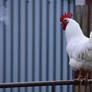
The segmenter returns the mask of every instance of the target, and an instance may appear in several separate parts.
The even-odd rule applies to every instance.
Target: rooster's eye
[[[64,20],[64,22],[67,22],[67,20]]]
[[[68,22],[69,21],[65,20],[64,19],[63,24],[67,24]]]

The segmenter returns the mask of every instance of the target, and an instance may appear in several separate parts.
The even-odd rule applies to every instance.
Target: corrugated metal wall
[[[74,11],[75,1],[73,0],[0,0],[0,4],[2,1],[3,10],[7,12],[6,15],[8,15],[8,19],[7,19],[2,22],[0,22],[0,82],[7,82],[34,81],[53,80],[63,80],[72,79],[72,71],[69,66],[68,64],[68,60],[67,55],[65,49],[65,40],[63,31],[61,30],[61,26],[59,22],[59,19],[62,13],[69,11],[73,13]],[[50,92],[52,88],[48,87],[36,87],[32,88],[28,87],[29,88],[11,88],[13,89],[8,88],[4,89],[0,89],[0,92]],[[57,86],[56,88],[56,92],[72,92],[72,86],[66,86],[60,87],[62,86]]]

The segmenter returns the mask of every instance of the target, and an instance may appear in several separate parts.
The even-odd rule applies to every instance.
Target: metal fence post
[[[51,92],[55,92],[55,85],[53,85],[51,89]]]

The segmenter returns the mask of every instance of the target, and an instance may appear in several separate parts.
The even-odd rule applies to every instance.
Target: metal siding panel
[[[3,38],[3,34],[2,36],[3,30],[3,26],[4,25],[0,24],[0,32],[1,30],[0,35],[0,45],[1,43],[0,48],[1,46],[0,51],[0,82],[3,82],[3,48],[2,50],[3,46],[3,40],[2,42]],[[4,91],[1,89],[0,89],[0,92]]]
[[[3,82],[6,82],[6,30],[5,23],[3,23]],[[4,89],[3,91],[5,92],[7,90]]]
[[[51,0],[49,4],[50,4],[49,9],[49,31],[50,29],[49,34],[49,74],[48,72],[49,76],[49,80],[53,80],[53,52],[54,54],[53,50],[53,46],[54,42],[53,44],[54,41],[53,36],[54,38],[53,33],[54,28],[53,30],[54,27],[53,26],[54,19],[53,21],[54,14],[53,16],[54,12],[53,9],[54,5],[53,7],[54,3],[53,0]]]
[[[40,32],[39,28],[40,28],[39,22],[40,20],[39,16],[40,12],[39,7],[39,0],[35,0],[35,72],[34,70],[35,74],[35,81],[39,80],[39,36]]]
[[[2,24],[0,20],[0,81],[2,84],[3,80],[3,22]],[[0,0],[0,9],[2,7],[3,3],[2,4],[3,0]],[[0,89],[0,92],[3,92],[3,89]]]
[[[39,58],[39,46],[40,42],[39,44],[39,39],[40,29],[39,31],[40,25],[39,26],[40,17],[39,19],[40,15],[39,17],[40,13],[40,7],[39,9],[40,1],[39,0],[35,0],[35,72],[34,70],[35,74],[34,78],[35,76],[35,81],[38,81],[39,79],[39,63],[40,65]],[[35,92],[39,92],[39,87],[35,87]]]
[[[53,49],[54,53],[53,54],[53,63],[54,61],[53,68],[53,80],[56,80],[56,63],[57,65],[56,60],[56,46],[57,48],[56,39],[56,15],[57,11],[56,13],[57,4],[56,0],[54,0],[54,4],[53,9],[54,13],[53,16],[54,14],[53,20],[54,20],[53,24],[54,30],[53,29],[54,42],[53,47],[54,45]],[[55,86],[52,86],[51,91],[52,89],[52,92],[54,91],[55,92],[55,89],[57,91]]]
[[[27,69],[28,63],[28,5],[29,1],[27,0],[25,0],[25,80],[27,83],[28,79],[28,67]],[[28,88],[26,86],[25,91],[26,92],[28,92]]]
[[[14,54],[13,61],[14,62],[13,65],[14,66],[13,69],[14,67],[13,74],[13,80],[14,82],[18,81],[18,67],[19,69],[18,64],[19,64],[18,59],[18,38],[19,40],[18,35],[19,31],[18,26],[18,20],[19,22],[18,17],[19,17],[18,14],[18,0],[14,0],[14,26],[13,30],[14,34],[14,40],[13,41],[14,45],[13,46],[14,50],[13,54],[14,52],[13,56]],[[13,92],[18,92],[18,88],[13,88]]]
[[[7,48],[6,44],[7,46],[6,41],[6,25],[4,21],[3,22],[3,82],[6,82],[6,69],[7,71],[6,66],[7,68],[6,61],[6,56],[7,54],[6,53],[6,48],[7,50],[6,46]],[[7,9],[6,3],[7,2],[3,1],[3,11],[5,11],[6,7]],[[6,89],[3,89],[3,92],[6,92]]]
[[[4,53],[4,49],[2,48],[4,48],[4,44],[3,39],[4,38],[3,35],[4,32],[3,27],[3,22],[0,21],[0,82],[4,82],[3,76],[4,74],[3,75],[4,69],[3,65],[4,67],[3,63],[3,59],[4,55],[3,57]],[[0,3],[0,9],[3,5],[3,0],[1,0]],[[0,92],[1,92],[5,89],[0,89]]]
[[[40,9],[39,18],[40,19],[39,22],[39,81],[42,81],[42,2],[43,4],[42,0],[40,0],[39,9]],[[40,87],[39,90],[39,92],[42,92],[42,87]]]
[[[24,15],[19,17],[21,17],[21,31],[20,35],[21,33],[21,38],[20,42],[21,46],[21,74],[20,72],[21,77],[21,81],[25,81],[25,71],[24,73],[25,69],[25,21],[26,23],[25,18],[25,0],[22,0],[21,3],[21,12],[20,10],[21,15]]]
[[[57,3],[56,0],[54,0],[53,11],[54,11],[53,16],[54,14],[53,21],[54,19],[53,26],[54,27],[53,30],[54,28],[53,33],[53,37],[54,35],[53,40],[54,40],[53,45],[53,52],[54,50],[53,55],[53,63],[54,61],[53,68],[53,80],[56,80],[56,46],[57,48],[56,39],[56,9],[57,5],[56,7]]]
[[[63,40],[62,38],[63,34],[62,36],[61,26],[59,22],[60,17],[61,15],[61,11],[63,4],[61,1],[62,0],[58,0],[57,2],[56,15],[56,46],[57,44],[56,51],[56,80],[61,80],[62,78],[62,60],[63,62],[62,58],[63,59],[62,52],[63,46],[62,44]],[[61,86],[56,86],[56,91],[61,92],[63,92],[59,89],[61,89]]]
[[[18,72],[17,70],[18,74],[18,82],[20,82],[20,74],[21,64],[20,60],[21,62],[21,54],[20,56],[21,52],[21,42],[20,44],[21,40],[20,42],[21,38],[21,23],[20,25],[21,21],[21,11],[20,13],[21,9],[20,11],[21,7],[21,3],[20,5],[21,1],[22,0],[19,0],[18,3],[18,24],[17,22],[18,26],[18,42],[17,40],[18,44],[18,54],[17,52],[18,58]],[[20,88],[18,88],[18,92],[20,92]]]
[[[64,39],[65,39],[64,34],[61,30],[61,26],[59,23],[59,19],[62,13],[69,11],[71,11],[73,14],[74,10],[73,8],[74,6],[74,0],[69,3],[70,0],[60,0],[57,1],[55,0],[29,0],[27,3],[26,0],[10,0],[8,1],[9,17],[9,27],[7,30],[9,31],[4,31],[5,25],[2,29],[1,33],[0,33],[2,36],[4,41],[0,41],[0,43],[3,43],[2,47],[0,47],[4,49],[2,50],[0,49],[1,52],[0,52],[3,57],[3,58],[0,58],[1,61],[3,60],[4,62],[0,62],[3,65],[0,69],[2,68],[2,70],[0,70],[0,72],[4,71],[3,76],[3,82],[7,82],[12,81],[10,82],[17,81],[30,81],[49,80],[53,80],[68,79],[72,79],[72,71],[68,64],[67,53],[66,55],[65,44],[66,46]],[[11,89],[11,91],[18,92],[27,92],[41,92],[41,89],[37,88],[39,87],[32,88],[28,87],[30,88],[15,88]],[[61,92],[67,92],[69,88],[69,91],[72,92],[72,85],[71,87],[63,86],[63,90],[62,87],[58,86],[57,88],[56,86],[56,91]],[[42,87],[42,92],[51,92],[51,87]],[[10,91],[10,89],[7,89],[3,91],[11,92]],[[1,24],[0,28],[2,26]],[[0,80],[1,82],[2,80],[2,79]],[[6,47],[7,45],[7,49]]]
[[[42,29],[42,61],[45,61],[43,62],[42,63],[42,80],[46,80],[46,30],[47,32],[46,27],[46,1],[43,1],[42,14],[42,24],[43,22],[42,26],[43,24]]]
[[[26,75],[28,75],[28,79],[26,80],[31,81],[32,81],[32,1],[33,0],[29,1],[28,6],[28,67],[27,65],[28,70],[28,74]],[[28,92],[32,92],[32,88],[30,87],[28,87]]]
[[[49,12],[50,2],[47,0],[46,5],[47,5],[46,10],[47,8],[46,13],[47,13],[46,16],[47,14],[46,20],[47,18],[46,25],[46,31],[47,29],[46,36],[46,79],[48,82],[49,78]],[[47,85],[46,90],[46,92],[49,92],[48,87]]]
[[[21,65],[20,72],[20,81],[25,81],[25,53],[26,55],[25,50],[25,43],[26,45],[25,40],[25,27],[26,29],[25,24],[26,26],[25,22],[26,24],[25,17],[25,12],[26,14],[25,9],[25,0],[21,0],[21,4],[20,2],[21,6],[20,9],[21,17],[20,15],[21,21],[21,34],[20,32],[21,38],[20,42],[21,46],[21,51],[20,54],[21,56],[20,65],[21,63],[20,67]],[[19,92],[25,92],[25,88],[24,87],[19,89],[22,90]],[[22,17],[22,15],[23,15],[23,16]]]
[[[46,22],[47,18],[47,7],[46,9],[47,5],[47,1],[45,0],[43,0],[42,5],[42,80],[46,80],[46,68],[47,70],[46,65],[47,61],[46,56],[46,45],[47,47],[46,42],[47,44],[46,40],[47,28]],[[46,92],[46,87],[42,87],[42,92]]]
[[[13,65],[13,36],[14,34],[13,33],[14,29],[13,31],[14,24],[13,26],[14,21],[13,23],[14,18],[13,14],[14,12],[13,8],[14,10],[14,4],[13,0],[11,0],[11,22],[10,20],[11,24],[11,26],[10,33],[11,31],[10,37],[11,44],[10,42],[11,47],[10,45],[11,49],[10,52],[11,50],[10,55],[10,59],[11,57],[10,64],[10,82],[13,82],[13,68],[14,70]],[[12,92],[14,90],[11,88],[10,92]],[[9,61],[8,60],[8,62],[9,62]],[[8,67],[8,69],[9,69],[9,68]],[[7,75],[8,75],[8,74],[7,73]]]
[[[74,4],[73,6],[74,2],[75,1],[71,2],[70,1],[70,6],[68,7],[70,7],[68,11],[74,14]],[[72,78],[73,74],[71,67],[69,65],[69,70],[68,77],[69,75],[69,80],[72,80],[73,76]],[[69,86],[69,92],[73,92],[72,88],[73,90],[73,86],[71,86],[73,85]]]
[[[67,79],[69,80],[70,78],[69,74],[70,76],[70,70],[69,63],[67,63],[67,68],[68,66],[67,70],[68,68],[67,72],[68,71]],[[70,12],[70,8],[71,4],[70,6],[71,2],[72,1],[68,0],[68,12]],[[67,89],[69,92],[70,92],[70,89],[69,91],[70,87],[68,84]],[[68,59],[69,62],[69,57],[67,57]]]
[[[35,0],[32,0],[32,27],[33,25],[32,32],[32,81],[36,80],[34,79],[35,75]],[[34,87],[32,87],[32,92],[34,92]]]
[[[67,68],[68,64],[68,60],[67,57],[66,48],[65,49],[64,47],[66,47],[66,44],[65,40],[63,40],[63,66],[64,66],[63,69],[63,80],[67,80],[68,72],[68,66]],[[63,11],[63,13],[68,12],[68,2],[65,0],[64,0]],[[63,86],[63,91],[66,92],[68,91],[68,88],[67,90],[68,86]],[[65,33],[63,31],[63,36],[64,34],[63,39],[66,39],[65,38]]]
[[[63,47],[64,49],[63,44],[63,40],[64,42],[63,35],[63,30],[60,35],[61,36],[60,39],[61,40],[60,43],[61,43],[60,46],[61,46],[60,53],[60,62],[61,60],[60,67],[61,67],[60,70],[61,70],[60,73],[60,80],[63,80],[63,57],[64,59],[63,54]],[[63,14],[63,9],[64,3],[63,5],[64,1],[65,0],[61,0],[60,5],[61,3],[61,14]],[[60,89],[61,92],[63,92],[63,86],[61,86]]]

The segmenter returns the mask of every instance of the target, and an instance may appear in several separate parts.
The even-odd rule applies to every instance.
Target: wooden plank
[[[74,92],[79,92],[79,86],[77,85],[75,85],[74,90]]]
[[[81,19],[82,17],[81,22],[82,20],[82,25],[81,25],[84,35],[89,36],[88,27],[88,7],[89,6],[85,5],[81,7],[82,14],[80,15],[82,15]]]
[[[76,85],[74,89],[75,89],[74,92],[92,92],[91,89],[92,87],[88,86],[86,86],[80,85],[82,86]]]
[[[78,23],[81,24],[81,5],[80,7],[79,5],[75,7],[75,18]]]
[[[84,35],[88,36],[88,6],[87,5],[79,6],[80,5],[76,6],[75,13],[76,13],[75,16],[76,21],[79,23],[83,31]]]
[[[85,0],[75,0],[75,4],[78,6],[79,5],[85,5]]]
[[[88,26],[89,24],[88,30],[91,31],[92,31],[92,4],[88,5],[89,18],[89,19],[88,22],[89,20]]]
[[[86,4],[92,4],[92,0],[86,0]]]
[[[85,92],[85,86],[80,86],[80,91],[78,92]]]

